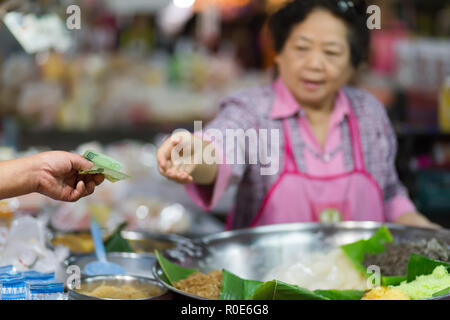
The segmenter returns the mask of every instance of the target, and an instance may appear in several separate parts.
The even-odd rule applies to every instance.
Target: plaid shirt
[[[218,129],[225,135],[225,129],[270,129],[279,129],[280,136],[279,151],[279,169],[276,175],[261,175],[262,164],[234,164],[220,165],[219,173],[214,186],[202,186],[191,184],[186,186],[187,192],[199,206],[206,210],[210,210],[216,205],[225,190],[217,186],[227,186],[231,183],[238,183],[234,209],[233,229],[248,227],[259,210],[269,190],[281,174],[284,163],[284,138],[282,124],[282,119],[275,119],[270,116],[276,94],[273,85],[268,85],[260,87],[239,91],[230,96],[223,101],[218,115],[205,129]],[[389,120],[384,107],[377,99],[367,92],[353,87],[345,87],[341,90],[347,97],[358,120],[366,169],[378,183],[382,191],[386,209],[386,221],[393,221],[406,211],[415,211],[414,206],[408,197],[407,191],[398,179],[395,164],[397,145],[396,137]],[[298,112],[288,118],[291,128],[291,141],[298,167],[300,171],[305,171],[305,162],[302,149],[303,141],[299,130],[294,130],[298,123],[298,117],[305,117],[304,111],[300,107]],[[345,167],[345,171],[351,171],[353,167],[352,146],[348,124],[345,118],[340,124]],[[238,145],[236,149],[226,151],[226,141],[221,141],[223,148],[222,153],[229,159],[234,159],[237,152],[249,159],[253,148],[248,148],[244,145]],[[395,198],[406,204],[401,207],[409,209],[403,212],[394,212],[390,209],[389,202]],[[270,135],[267,146],[258,146],[270,149]]]

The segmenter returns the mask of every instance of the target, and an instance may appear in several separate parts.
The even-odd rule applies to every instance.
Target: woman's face
[[[350,49],[347,38],[347,28],[344,22],[327,11],[318,9],[311,12],[305,20],[294,27],[283,48],[276,58],[281,78],[299,103],[311,107],[319,107],[325,103],[331,102],[337,92],[350,78],[354,70],[351,64]]]

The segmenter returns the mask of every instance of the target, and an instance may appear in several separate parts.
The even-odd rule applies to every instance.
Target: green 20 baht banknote
[[[117,161],[107,156],[92,150],[87,150],[83,155],[83,157],[90,161],[94,163],[94,167],[87,170],[80,170],[78,174],[100,174],[104,175],[106,179],[112,182],[122,181],[131,177],[119,171],[122,169],[123,165]]]

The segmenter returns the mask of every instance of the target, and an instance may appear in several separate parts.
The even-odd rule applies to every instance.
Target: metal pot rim
[[[156,255],[152,253],[145,253],[125,252],[108,252],[110,253],[106,253],[107,257],[112,257],[129,258],[133,259],[142,258],[150,258],[155,260],[156,262]],[[80,254],[72,255],[67,258],[63,261],[64,266],[67,267],[72,264],[76,260],[88,257],[96,257],[96,253],[88,253],[84,254]]]
[[[230,238],[244,234],[262,234],[270,232],[289,231],[299,231],[317,229],[323,229],[324,227],[337,229],[348,230],[357,228],[366,230],[379,228],[384,225],[390,230],[413,230],[411,229],[420,230],[429,230],[431,229],[416,227],[410,227],[403,225],[391,223],[383,223],[371,221],[344,221],[339,223],[326,224],[314,222],[306,223],[292,223],[271,225],[227,231],[209,235],[193,240],[193,242],[207,244],[213,241],[220,240],[226,238]],[[446,229],[436,230],[440,233],[446,233],[450,238],[450,230]]]

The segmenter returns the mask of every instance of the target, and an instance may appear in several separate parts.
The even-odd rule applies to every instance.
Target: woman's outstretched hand
[[[158,169],[161,174],[167,178],[181,184],[185,184],[193,182],[192,172],[193,172],[196,166],[193,162],[193,153],[194,151],[192,147],[194,136],[188,133],[179,133],[171,136],[163,142],[157,153]],[[183,156],[183,150],[190,150],[190,154],[184,154],[184,158],[188,161],[181,161]],[[175,157],[179,157],[179,159],[175,159]]]
[[[217,173],[218,167],[215,161],[215,152],[211,153],[212,164],[208,164],[203,161],[203,151],[211,144],[187,132],[179,132],[174,134],[164,141],[157,153],[158,169],[161,174],[167,178],[181,184],[185,184],[193,182],[200,184],[207,185],[214,183]],[[196,144],[200,146],[197,151],[195,147]]]

